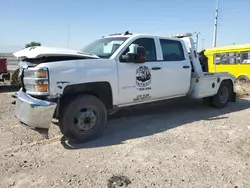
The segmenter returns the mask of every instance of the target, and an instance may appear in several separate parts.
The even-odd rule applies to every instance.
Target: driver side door
[[[146,37],[144,38],[135,39],[129,46],[121,55],[125,55],[128,51],[129,53],[133,47],[133,45],[137,45],[145,47],[146,51],[146,62],[144,63],[122,62],[120,61],[118,63],[119,89],[119,104],[126,106],[132,103],[139,103],[148,101],[156,99],[161,96],[161,77],[162,73],[161,72],[162,62],[157,60],[157,55],[155,39],[151,37],[149,38]]]

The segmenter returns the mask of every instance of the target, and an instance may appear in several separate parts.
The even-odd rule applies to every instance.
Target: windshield
[[[123,43],[124,42],[129,38],[127,37],[112,37],[108,38],[105,38],[99,39],[89,44],[82,49],[80,50],[83,52],[92,54],[96,55],[101,58],[109,59],[115,52]]]

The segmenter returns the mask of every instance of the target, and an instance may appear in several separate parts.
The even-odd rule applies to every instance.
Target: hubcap
[[[88,131],[92,129],[95,125],[97,121],[97,116],[94,110],[92,109],[87,108],[83,108],[76,113],[74,117],[74,125],[77,130],[82,131]]]
[[[228,98],[228,91],[227,87],[223,87],[220,93],[220,99],[222,104],[223,102],[223,104],[227,102]]]

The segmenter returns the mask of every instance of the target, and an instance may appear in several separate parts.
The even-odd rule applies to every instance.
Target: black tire
[[[243,83],[245,83],[249,82],[249,78],[247,76],[243,75],[241,76],[240,76],[236,79],[239,81]]]
[[[212,97],[212,102],[213,106],[219,108],[223,108],[227,106],[229,100],[231,95],[232,95],[233,88],[232,87],[232,83],[229,82],[231,81],[223,81],[220,85],[219,89],[216,95]]]
[[[204,104],[210,107],[213,106],[212,99],[212,97],[204,97],[203,100]]]
[[[81,143],[89,141],[95,139],[100,136],[104,129],[107,121],[107,111],[105,106],[102,101],[98,98],[94,96],[90,95],[78,95],[78,96],[74,98],[69,100],[63,104],[62,103],[61,109],[59,115],[59,124],[61,131],[64,136],[70,140],[74,140]],[[76,120],[77,113],[84,113],[86,112],[81,112],[82,109],[86,109],[88,108],[92,109],[96,117],[96,120],[93,126],[90,130],[79,130],[79,125],[76,125],[75,118]],[[82,114],[81,117],[81,122],[83,122],[79,124],[84,124]],[[84,117],[84,122],[85,120],[85,115]]]

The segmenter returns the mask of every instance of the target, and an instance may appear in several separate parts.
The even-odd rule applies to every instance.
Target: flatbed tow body
[[[232,84],[234,85],[236,81],[236,77],[231,74],[227,72],[217,72],[213,73],[207,72],[203,72],[199,61],[197,53],[195,50],[193,39],[189,37],[185,37],[181,36],[181,37],[184,41],[189,53],[190,57],[191,64],[193,68],[191,79],[191,84],[190,89],[188,95],[192,97],[197,99],[206,97],[213,96],[217,93],[221,82],[226,79],[230,79],[233,83]],[[236,102],[236,96],[235,87],[233,87],[233,90],[230,97],[230,102]]]
[[[192,78],[190,91],[189,95],[193,98],[198,98],[196,99],[212,96],[216,94],[219,88],[221,81],[225,79],[222,79],[231,75],[226,74],[228,73],[222,74],[224,73],[217,73],[219,74],[214,73],[214,74],[205,75],[202,77],[196,77]],[[230,100],[230,102],[236,102],[236,95],[235,88],[231,95]]]

